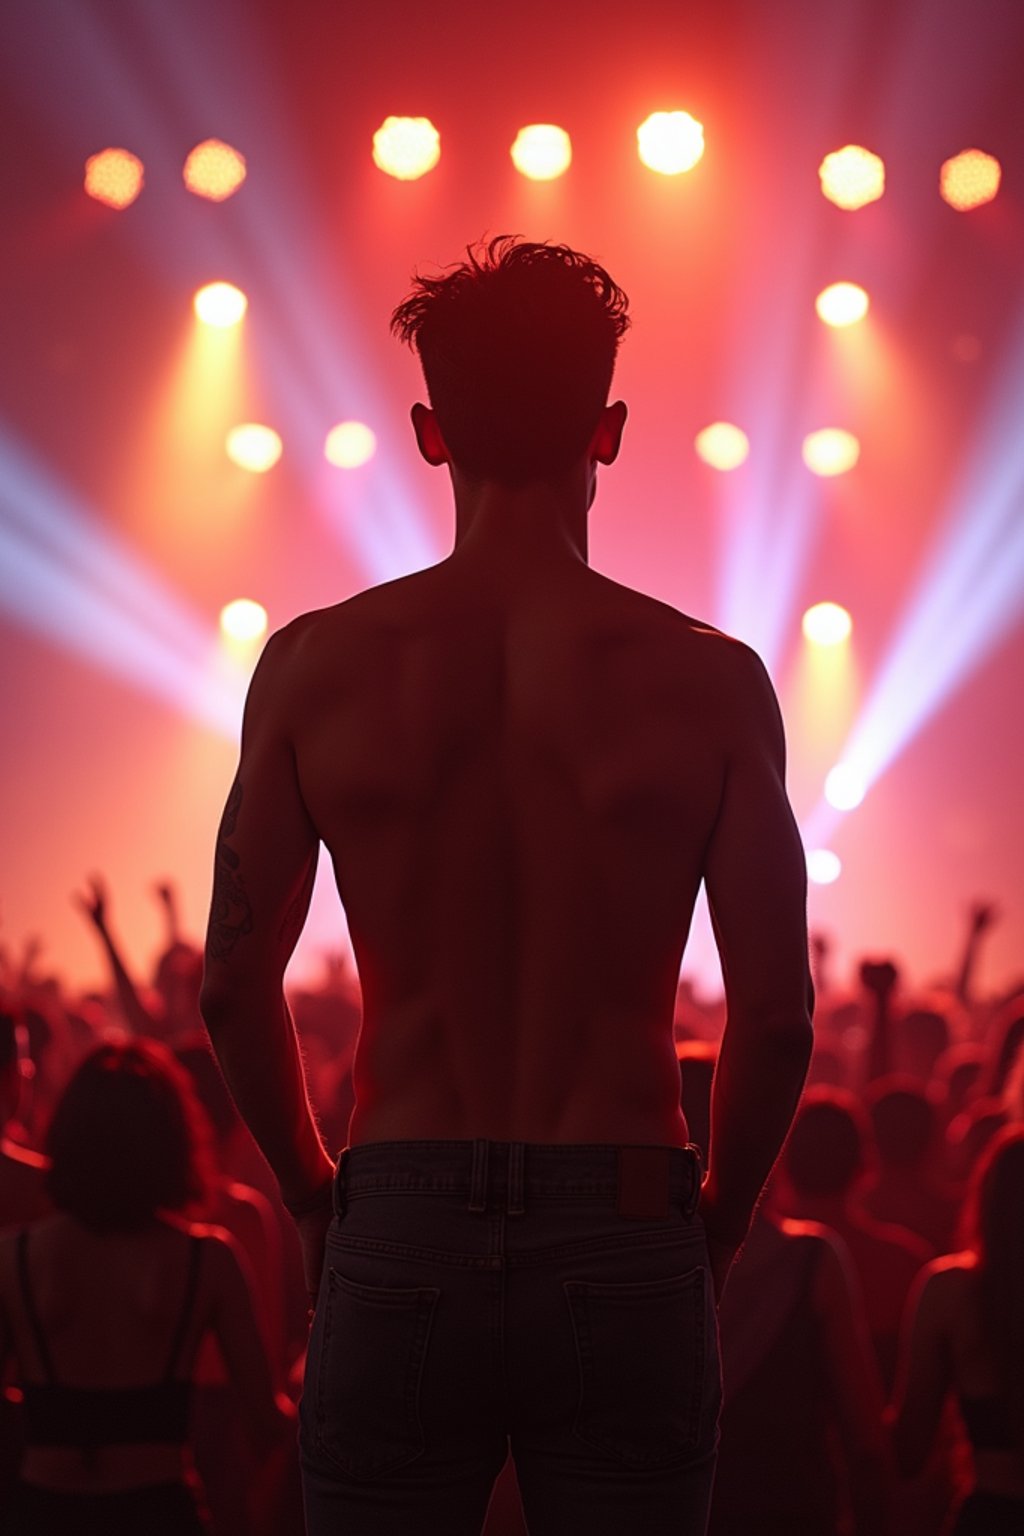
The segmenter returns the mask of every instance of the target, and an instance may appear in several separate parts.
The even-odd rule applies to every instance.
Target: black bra
[[[26,1439],[29,1446],[72,1446],[90,1449],[116,1444],[182,1444],[187,1440],[191,1382],[174,1376],[193,1307],[198,1284],[201,1238],[191,1238],[185,1295],[162,1380],[150,1385],[120,1388],[88,1388],[68,1386],[58,1382],[29,1285],[27,1257],[28,1233],[24,1228],[17,1239],[17,1263],[24,1308],[47,1379],[44,1383],[23,1383]]]

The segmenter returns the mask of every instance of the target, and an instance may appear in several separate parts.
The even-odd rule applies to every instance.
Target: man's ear
[[[450,457],[433,410],[421,403],[415,403],[411,409],[411,419],[419,450],[423,458],[431,465],[436,467],[450,462]]]
[[[622,435],[628,412],[626,405],[622,400],[604,407],[590,446],[590,457],[600,463],[609,464],[614,462],[620,449]]]

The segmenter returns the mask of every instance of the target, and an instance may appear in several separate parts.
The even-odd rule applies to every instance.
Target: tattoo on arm
[[[251,906],[241,878],[239,855],[227,845],[235,830],[242,798],[242,785],[237,777],[229,794],[217,839],[208,947],[211,957],[218,960],[226,959],[240,938],[252,931],[253,923]]]

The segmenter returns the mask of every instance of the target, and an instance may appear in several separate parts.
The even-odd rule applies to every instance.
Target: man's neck
[[[516,489],[493,481],[471,481],[453,468],[452,479],[456,511],[455,556],[469,558],[516,569],[546,567],[567,561],[587,564],[587,515],[593,496],[593,482],[584,465],[557,481],[538,481]]]

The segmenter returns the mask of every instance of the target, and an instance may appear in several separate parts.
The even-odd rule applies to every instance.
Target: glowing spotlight
[[[885,189],[885,167],[881,158],[861,146],[849,145],[826,156],[819,167],[819,176],[824,196],[839,207],[848,210],[855,210],[881,198]]]
[[[373,136],[373,159],[378,168],[397,179],[404,180],[418,179],[433,169],[440,159],[440,134],[427,117],[416,118],[389,116]]]
[[[715,422],[701,431],[695,439],[695,448],[699,457],[711,467],[721,471],[729,471],[743,464],[749,455],[749,442],[745,433],[737,426],[724,422]]]
[[[239,289],[230,283],[219,281],[206,285],[196,292],[193,303],[195,314],[204,324],[225,329],[235,326],[241,321],[247,309],[248,301],[246,295]]]
[[[271,428],[262,424],[248,423],[233,428],[228,434],[225,445],[228,456],[239,467],[254,473],[266,473],[280,460],[283,446],[280,436]]]
[[[564,129],[550,124],[533,124],[520,130],[510,152],[515,168],[528,179],[540,181],[553,180],[565,173],[571,164],[572,150],[570,137]]]
[[[212,660],[209,625],[165,579],[116,535],[102,517],[9,433],[0,419],[0,476],[5,490],[0,505],[0,610],[30,631],[43,635],[81,663],[83,659],[236,741],[245,683]]]
[[[1024,308],[1020,307],[1006,330],[1001,358],[979,414],[980,423],[945,505],[937,510],[935,539],[923,560],[890,647],[840,751],[834,755],[843,763],[854,763],[866,784],[873,785],[935,714],[941,710],[1020,622],[1024,572],[1024,519],[1020,518],[1024,483],[1024,436],[1020,431],[1020,403],[1024,377]],[[828,841],[831,821],[823,807],[805,828],[808,847]]]
[[[649,168],[663,175],[675,175],[691,170],[702,158],[705,146],[703,125],[685,111],[654,112],[637,129],[638,153],[640,160]]]
[[[816,311],[822,321],[832,327],[839,328],[855,324],[865,316],[869,307],[869,299],[865,290],[858,285],[847,282],[837,282],[825,288],[818,296],[815,302]]]
[[[137,198],[144,185],[144,169],[142,161],[129,151],[118,148],[109,148],[88,158],[86,162],[84,184],[85,191],[96,200],[116,209],[124,209]]]
[[[958,211],[967,211],[993,200],[999,189],[1002,172],[1000,163],[996,158],[976,149],[966,150],[944,162],[940,171],[940,192],[945,201]]]
[[[857,464],[860,454],[860,443],[854,435],[842,429],[826,428],[809,434],[804,440],[802,452],[805,465],[814,473],[823,477],[837,476],[849,471]]]
[[[842,871],[841,861],[835,853],[828,849],[820,848],[808,851],[806,859],[808,878],[813,884],[826,885],[834,883],[839,877]]]
[[[194,147],[187,157],[183,169],[183,179],[188,190],[196,195],[220,203],[234,194],[246,179],[247,172],[245,156],[219,139],[208,139]]]
[[[852,629],[852,620],[848,611],[836,603],[825,601],[812,606],[803,615],[802,630],[805,637],[814,644],[824,646],[832,646],[840,644],[848,638]]]
[[[846,763],[840,763],[833,768],[826,777],[824,789],[825,798],[832,807],[839,810],[850,810],[859,806],[865,796],[867,787],[863,776],[856,768]]]
[[[225,637],[235,641],[246,643],[259,639],[266,633],[268,622],[267,610],[259,603],[249,599],[242,598],[232,601],[223,608],[220,615],[220,628]]]
[[[324,448],[325,458],[337,467],[349,469],[360,467],[372,458],[376,450],[376,436],[369,427],[359,421],[345,421],[332,428],[327,437]]]

